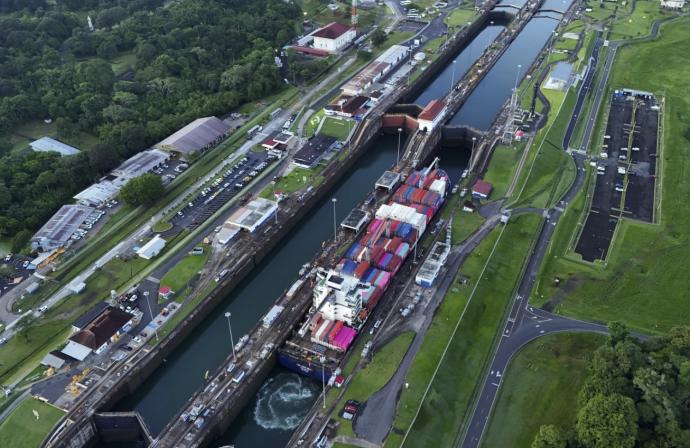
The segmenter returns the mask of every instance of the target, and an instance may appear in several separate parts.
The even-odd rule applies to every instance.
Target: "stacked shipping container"
[[[360,321],[365,320],[387,288],[392,278],[398,271],[428,224],[441,206],[449,180],[445,172],[441,170],[434,170],[426,175],[422,172],[414,171],[396,191],[388,205],[382,206],[380,210],[386,208],[384,213],[377,212],[377,217],[370,222],[363,237],[346,251],[344,257],[335,268],[338,272],[354,277],[362,283],[370,285],[367,290],[366,285],[360,290],[363,307],[359,314]],[[341,322],[324,319],[317,312],[312,321],[311,335],[313,341],[345,352],[356,336],[356,331]],[[407,222],[392,218],[391,215],[412,221]]]

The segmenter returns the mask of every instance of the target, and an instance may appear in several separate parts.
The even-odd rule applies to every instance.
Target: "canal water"
[[[233,332],[236,338],[249,331],[283,291],[295,280],[300,266],[312,258],[332,232],[332,208],[330,197],[337,197],[337,212],[339,221],[370,192],[376,179],[396,161],[397,135],[381,135],[334,189],[332,193],[317,205],[293,231],[290,237],[277,246],[267,258],[209,316],[206,323],[193,332],[153,375],[133,394],[119,402],[115,410],[135,410],[140,413],[154,434],[158,433],[185,403],[190,395],[202,384],[205,373],[214,371],[231,351],[225,312],[232,312]],[[243,411],[223,437],[214,445],[231,444],[238,446],[283,446],[298,423],[319,395],[320,384],[277,367],[268,378],[255,398]],[[452,124],[467,124],[483,129],[487,128],[509,95],[515,79],[515,67],[520,64],[527,68],[558,23],[553,19],[533,19],[452,120]],[[475,60],[502,29],[498,26],[489,26],[476,37],[473,49],[467,47],[456,55],[456,77],[467,71],[462,61],[466,61],[468,68],[472,56]],[[442,166],[455,182],[466,165],[469,155],[467,148],[440,147],[438,153]],[[433,81],[417,99],[422,105],[425,94],[430,98],[443,96],[450,87],[450,78]],[[438,77],[450,76],[447,68]],[[559,6],[563,0],[546,0],[556,2]],[[480,101],[478,91],[484,92]]]

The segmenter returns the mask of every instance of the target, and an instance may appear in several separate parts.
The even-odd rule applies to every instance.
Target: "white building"
[[[418,128],[422,131],[429,132],[436,128],[441,123],[446,111],[446,103],[440,100],[431,100],[419,115],[417,119],[418,123]]]
[[[56,152],[63,156],[69,156],[78,154],[80,151],[76,148],[49,137],[43,137],[30,143],[31,150],[38,152]]]
[[[313,37],[313,44],[314,48],[332,53],[336,53],[353,42],[356,37],[356,30],[349,26],[333,22],[317,30],[310,35]]]
[[[229,217],[225,225],[234,226],[244,229],[250,232],[253,232],[277,212],[278,206],[277,202],[258,197],[250,202],[245,206],[241,207]]]
[[[683,8],[685,3],[685,0],[661,0],[660,4],[662,8],[675,10],[679,10]]]
[[[80,361],[84,360],[87,356],[93,352],[97,354],[103,353],[111,342],[117,341],[123,333],[127,331],[131,326],[134,316],[131,314],[114,307],[108,306],[92,319],[86,325],[71,336],[66,347],[62,349],[62,353],[70,357]]]
[[[143,246],[137,250],[137,255],[142,258],[147,259],[151,259],[158,255],[165,246],[167,241],[160,237],[160,235],[156,235]]]
[[[408,47],[401,45],[393,45],[343,85],[341,89],[343,94],[351,96],[360,95],[367,89],[384,78],[400,64],[408,54],[410,50]]]
[[[346,275],[330,270],[325,275],[321,274],[321,278],[314,288],[313,301],[314,306],[318,309],[324,319],[333,321],[338,320],[350,326],[354,325],[360,312],[363,307],[363,295],[370,289],[376,287],[366,284],[360,283],[357,278]]]

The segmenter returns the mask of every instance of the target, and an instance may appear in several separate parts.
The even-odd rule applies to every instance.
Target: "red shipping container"
[[[377,286],[375,291],[372,295],[366,307],[369,310],[373,310],[374,308],[377,304],[383,293],[383,291],[378,287]]]
[[[373,263],[379,259],[382,255],[385,252],[383,248],[376,246],[375,246],[370,249],[369,260],[372,264]]]
[[[391,242],[388,247],[388,251],[394,253],[398,248],[402,242],[402,238],[395,236],[391,241]]]
[[[362,261],[364,262],[359,263],[354,273],[356,278],[361,279],[364,273],[369,269],[370,265],[371,264],[367,261]]]
[[[312,318],[311,337],[315,336],[319,329],[323,320],[321,315],[322,314],[318,313]]]
[[[331,343],[338,333],[342,328],[344,323],[340,321],[336,321],[335,324],[328,334],[328,341]]]

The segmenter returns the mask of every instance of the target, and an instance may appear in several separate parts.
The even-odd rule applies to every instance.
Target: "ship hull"
[[[298,374],[320,381],[324,380],[328,382],[333,373],[328,367],[322,369],[321,364],[313,363],[305,359],[298,358],[293,355],[280,350],[277,353],[277,360],[282,366]]]

